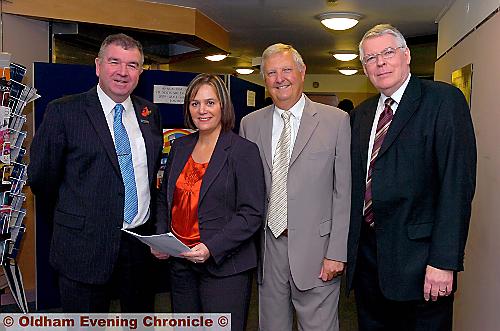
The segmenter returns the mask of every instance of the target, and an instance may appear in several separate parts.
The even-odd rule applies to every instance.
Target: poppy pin
[[[142,116],[145,117],[149,116],[151,113],[151,112],[146,105],[142,110],[141,113]]]

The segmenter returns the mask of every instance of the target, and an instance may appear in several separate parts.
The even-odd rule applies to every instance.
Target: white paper
[[[171,232],[162,234],[152,235],[146,236],[137,234],[131,231],[125,229],[121,229],[124,231],[132,235],[141,241],[157,251],[168,254],[172,256],[178,257],[180,253],[190,251],[190,248],[184,244],[174,236]]]

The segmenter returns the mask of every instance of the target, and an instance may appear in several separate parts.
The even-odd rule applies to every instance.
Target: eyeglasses
[[[395,48],[389,47],[378,53],[368,55],[364,57],[362,61],[364,65],[372,65],[376,62],[379,55],[381,55],[383,59],[389,59],[394,57],[397,49],[402,49],[407,48],[404,46],[400,46]]]

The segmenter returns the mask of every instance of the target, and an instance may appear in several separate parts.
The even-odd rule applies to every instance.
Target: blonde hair
[[[271,56],[275,54],[287,52],[287,51],[291,53],[298,68],[302,72],[305,68],[305,64],[302,57],[299,53],[293,46],[281,43],[277,43],[267,47],[262,54],[261,61],[261,66],[260,68],[261,74],[264,78],[265,68],[264,70],[265,65],[265,61]]]

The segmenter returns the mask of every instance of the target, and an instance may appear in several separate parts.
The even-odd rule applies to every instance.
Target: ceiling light
[[[215,61],[220,61],[224,59],[229,55],[227,54],[213,54],[215,55],[210,55],[205,57],[207,60],[217,62]]]
[[[338,70],[341,74],[349,76],[352,75],[356,74],[358,71],[358,69],[354,68],[339,68]]]
[[[354,59],[358,56],[355,52],[349,51],[335,51],[330,53],[338,60],[341,61],[350,61]]]
[[[325,26],[330,29],[337,30],[346,30],[351,28],[355,26],[363,16],[363,15],[357,13],[347,12],[328,12],[318,15],[317,17],[321,22]]]
[[[240,67],[235,69],[237,73],[238,73],[242,75],[246,75],[250,74],[254,72],[254,69],[252,68],[246,68]]]

